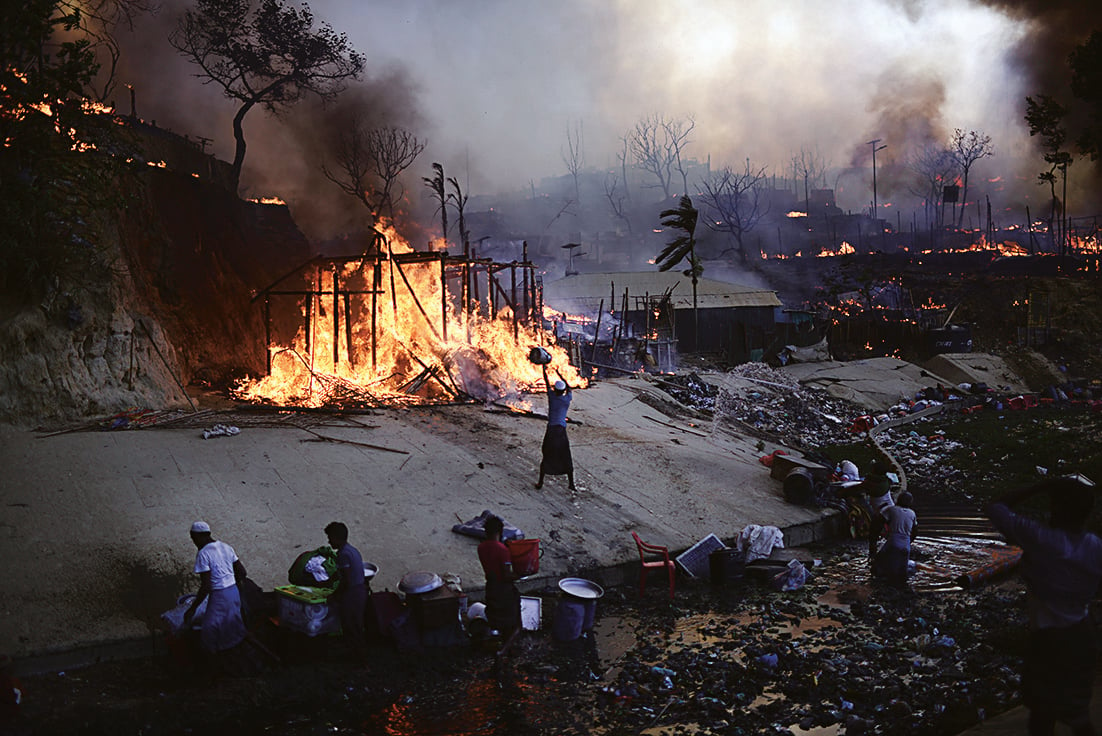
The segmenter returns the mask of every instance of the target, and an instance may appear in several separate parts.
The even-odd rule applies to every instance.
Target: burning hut
[[[414,251],[391,230],[375,239],[359,256],[316,257],[259,292],[253,302],[263,306],[268,358],[266,376],[242,382],[236,393],[242,398],[284,405],[323,406],[368,405],[466,401],[501,402],[527,409],[520,395],[542,383],[541,369],[527,361],[526,354],[532,345],[545,345],[552,353],[554,369],[570,377],[573,385],[584,385],[563,351],[554,347],[541,329],[541,286],[531,262],[502,263],[432,251]]]
[[[692,282],[681,273],[655,271],[577,274],[544,284],[544,302],[565,321],[581,321],[594,324],[594,340],[598,343],[611,339],[612,358],[619,358],[619,344],[628,341],[638,342],[649,357],[645,362],[663,370],[675,369],[678,347],[687,351],[721,353],[731,362],[739,363],[759,359],[775,333],[774,314],[781,303],[775,291],[726,283],[706,278],[699,279],[697,287],[697,305],[699,312],[699,337],[695,340]],[[610,320],[612,324],[611,336],[607,332]],[[593,346],[592,355],[600,352]]]

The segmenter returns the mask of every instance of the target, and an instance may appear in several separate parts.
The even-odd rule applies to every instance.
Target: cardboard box
[[[415,622],[420,630],[434,629],[457,623],[459,619],[459,608],[461,594],[444,586],[436,590],[421,594],[406,594],[406,604]]]

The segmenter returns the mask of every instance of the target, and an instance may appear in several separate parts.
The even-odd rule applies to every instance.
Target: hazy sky
[[[444,158],[450,171],[469,164],[472,181],[499,188],[521,186],[533,178],[566,173],[562,157],[567,127],[582,126],[586,163],[598,167],[612,166],[620,138],[640,119],[652,113],[697,121],[687,153],[702,160],[711,154],[713,166],[740,165],[746,158],[781,171],[799,148],[817,146],[835,167],[869,155],[865,141],[880,137],[890,147],[880,154],[885,162],[906,148],[907,138],[929,129],[947,135],[954,127],[983,129],[1003,152],[1021,147],[1028,136],[1021,119],[1022,84],[1007,68],[1007,54],[1026,33],[1026,25],[988,7],[965,0],[932,0],[928,2],[776,0],[559,0],[407,1],[365,3],[319,0],[310,6],[367,55],[368,70],[397,62],[405,65],[417,85],[432,156]]]
[[[869,139],[879,138],[888,147],[878,154],[882,202],[891,197],[893,166],[924,140],[947,142],[954,127],[990,134],[996,153],[972,171],[977,180],[1001,177],[1007,187],[1035,192],[1040,162],[1023,120],[1025,96],[1048,91],[1042,82],[1066,76],[1066,52],[1102,21],[1100,0],[492,0],[314,0],[310,5],[318,21],[326,21],[367,58],[365,80],[344,99],[360,100],[428,141],[428,148],[409,173],[415,188],[437,160],[474,195],[522,189],[544,177],[565,175],[566,129],[581,129],[586,166],[609,169],[625,133],[648,114],[696,121],[686,156],[741,168],[747,159],[782,177],[801,148],[816,149],[833,169],[858,168],[850,187],[839,186],[838,205],[850,210],[868,206]],[[230,121],[237,105],[194,77],[194,70],[164,40],[187,0],[167,0],[159,16],[133,39],[123,79],[136,82],[139,114],[185,134],[213,138],[213,151],[228,161],[234,152]],[[242,182],[246,195],[269,194],[305,200],[333,190],[318,172],[334,133],[307,104],[279,121],[257,108],[244,121],[249,150]],[[1077,177],[1089,169],[1085,162],[1072,168]]]

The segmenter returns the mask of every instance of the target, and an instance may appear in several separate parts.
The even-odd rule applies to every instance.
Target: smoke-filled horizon
[[[856,211],[869,205],[870,140],[881,140],[877,161],[881,203],[901,193],[902,163],[918,144],[947,143],[954,128],[989,134],[996,154],[975,164],[971,187],[999,177],[1001,199],[1045,198],[1034,182],[1043,165],[1023,120],[1025,96],[1064,90],[1043,87],[1064,83],[1067,51],[1099,25],[1100,3],[948,0],[853,0],[831,4],[805,0],[779,4],[766,0],[681,0],[663,3],[636,0],[535,2],[410,0],[366,4],[317,0],[310,4],[316,18],[347,34],[352,46],[367,57],[365,79],[352,95],[371,104],[381,120],[409,127],[429,144],[407,176],[407,189],[418,189],[436,160],[473,195],[521,190],[545,177],[566,175],[567,130],[580,131],[585,168],[612,169],[626,133],[641,119],[653,114],[696,121],[684,155],[717,168],[742,168],[746,160],[778,177],[791,176],[791,159],[803,149],[816,150],[832,171],[839,206]],[[242,184],[251,193],[307,198],[333,187],[318,174],[332,129],[317,123],[318,106],[308,105],[279,121],[255,109],[244,122],[249,149]],[[168,44],[146,31],[142,44],[147,62],[136,72],[139,114],[181,132],[214,138],[213,150],[223,158],[233,157],[229,120],[236,106],[211,85],[203,86]],[[1074,214],[1093,214],[1097,193],[1089,201],[1075,183],[1090,180],[1086,163],[1073,166],[1069,205]],[[166,6],[156,24],[165,36],[179,11]],[[1019,201],[1000,201],[995,208],[1015,206]]]

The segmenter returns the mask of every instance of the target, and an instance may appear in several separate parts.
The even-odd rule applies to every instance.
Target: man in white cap
[[[568,475],[569,490],[575,490],[572,457],[566,429],[566,417],[572,397],[572,390],[559,373],[559,379],[552,384],[549,379],[546,365],[542,365],[543,375],[548,394],[548,423],[542,446],[542,459],[536,489],[541,489],[546,475]]]
[[[200,585],[197,595],[185,614],[185,622],[190,622],[200,604],[207,599],[207,605],[202,621],[199,638],[201,649],[208,655],[234,648],[246,637],[247,631],[242,618],[241,600],[236,581],[245,579],[247,572],[232,547],[225,543],[212,538],[210,526],[204,521],[196,521],[191,525],[190,536],[198,551],[196,557],[194,572],[200,576]]]

